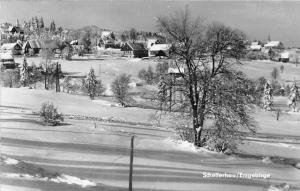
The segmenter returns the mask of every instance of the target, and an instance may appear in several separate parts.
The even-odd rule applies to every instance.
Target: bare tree
[[[49,73],[49,68],[52,60],[54,56],[53,50],[48,48],[43,48],[41,51],[41,55],[43,59],[42,66],[44,71],[42,73],[44,76],[44,85],[45,89],[48,89],[47,82],[48,77]]]
[[[128,101],[129,95],[129,88],[130,76],[125,74],[120,74],[122,75],[117,76],[117,78],[112,82],[111,87],[113,93],[117,100],[122,106],[126,106]]]
[[[210,120],[214,121],[214,131],[218,136],[229,135],[237,135],[240,130],[244,128],[254,132],[254,123],[248,112],[247,106],[251,101],[250,91],[251,83],[242,72],[235,71],[233,66],[240,63],[239,60],[244,54],[245,46],[245,35],[241,32],[230,28],[218,23],[214,23],[205,27],[199,18],[195,19],[191,17],[190,11],[186,8],[185,10],[168,17],[162,17],[158,18],[158,26],[161,32],[165,34],[168,40],[172,45],[170,53],[170,57],[178,69],[175,77],[164,77],[160,85],[159,98],[161,102],[161,110],[165,107],[171,107],[172,113],[177,112],[183,113],[189,116],[194,132],[194,143],[198,146],[202,146],[206,143],[203,133],[204,126],[206,121]],[[171,98],[174,92],[180,92],[184,95],[184,99]]]
[[[129,32],[130,39],[131,39],[133,43],[137,40],[138,33],[137,32],[135,28],[132,28]]]

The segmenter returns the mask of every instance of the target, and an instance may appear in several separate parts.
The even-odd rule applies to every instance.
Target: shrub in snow
[[[151,66],[149,66],[147,70],[143,69],[139,71],[138,76],[141,80],[143,80],[148,84],[153,84],[155,82],[156,76],[156,75],[153,70]]]
[[[72,47],[68,46],[66,46],[62,51],[62,57],[67,60],[71,60],[72,59],[73,51]]]
[[[20,87],[20,70],[18,69],[7,69],[5,70],[0,73],[1,81],[1,85],[5,87],[11,87],[9,88],[16,87]]]
[[[40,113],[39,113],[44,123],[49,124],[55,126],[60,124],[64,119],[62,114],[58,112],[57,107],[56,107],[51,103],[43,103],[41,107]]]
[[[195,138],[194,134],[193,129],[189,128],[184,128],[185,127],[181,128],[176,128],[176,132],[178,136],[179,136],[182,141],[186,141],[192,143],[194,143]]]
[[[187,141],[191,143],[194,143],[195,138],[194,131],[191,127],[187,125],[189,123],[186,121],[182,121],[184,120],[180,121],[176,120],[177,124],[176,125],[176,130],[175,128],[176,133],[182,141]]]
[[[63,88],[63,91],[67,91],[68,94],[71,88],[71,85],[70,80],[71,82],[71,77],[67,76],[68,77],[65,77],[62,84]]]
[[[101,80],[97,80],[96,85],[96,92],[95,92],[97,97],[98,96],[99,96],[103,94],[106,90],[106,89],[104,85]]]
[[[245,56],[246,59],[253,60],[265,60],[269,59],[269,56],[266,54],[262,52],[258,51],[249,51]]]
[[[205,137],[204,136],[205,147],[210,150],[212,151],[221,152],[223,153],[229,150],[232,151],[233,151],[237,149],[238,139],[236,134],[232,132],[226,132],[226,130],[215,130],[211,131],[207,131]]]

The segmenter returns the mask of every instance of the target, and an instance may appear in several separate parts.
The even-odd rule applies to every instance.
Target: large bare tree
[[[177,69],[177,77],[165,76],[160,84],[160,96],[161,105],[172,109],[172,113],[180,111],[188,115],[191,121],[194,132],[194,141],[196,146],[203,146],[205,140],[203,137],[203,129],[207,120],[213,121],[214,131],[220,136],[225,134],[230,135],[237,134],[244,129],[250,130],[254,132],[255,128],[247,106],[251,103],[251,83],[242,72],[237,71],[233,68],[236,64],[240,64],[239,59],[244,55],[245,45],[245,36],[241,31],[232,29],[220,23],[214,23],[206,26],[199,18],[193,18],[187,7],[185,10],[178,12],[170,16],[158,18],[158,26],[161,32],[165,34],[168,42],[172,44],[170,52],[170,58]],[[175,92],[179,92],[183,95],[184,99],[172,98]]]

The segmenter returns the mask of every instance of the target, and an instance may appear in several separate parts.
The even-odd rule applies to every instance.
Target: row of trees
[[[129,90],[130,76],[125,74],[120,74],[122,75],[117,76],[113,82],[112,81],[111,88],[113,93],[118,102],[123,106],[127,106],[129,101]],[[94,70],[95,69],[91,68],[88,74],[87,78],[85,82],[85,86],[87,90],[87,92],[90,98],[93,99],[97,96],[101,95],[105,90],[105,88],[101,80],[97,80],[95,74]]]
[[[44,36],[61,34],[63,30],[63,28],[61,27],[57,27],[54,20],[52,20],[48,26],[45,25],[43,17],[38,18],[36,15],[35,17],[33,17],[29,20],[24,22],[22,27],[26,35]],[[18,22],[17,24],[20,28],[20,24]]]

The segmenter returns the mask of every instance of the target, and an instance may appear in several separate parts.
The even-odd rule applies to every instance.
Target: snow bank
[[[3,163],[9,165],[15,165],[19,163],[19,161],[5,156],[1,156],[0,160],[2,164]]]
[[[106,106],[110,106],[115,103],[103,100],[92,100],[93,104],[94,103],[100,104]]]
[[[134,62],[138,62],[142,60],[141,58],[133,58],[128,60],[128,61]]]
[[[20,178],[28,180],[32,180],[39,179],[41,178],[36,178],[33,176],[28,174],[16,173],[1,173],[1,177],[10,178]]]
[[[63,174],[55,178],[48,178],[46,177],[42,178],[37,176],[29,175],[31,174],[13,173],[1,173],[1,177],[8,178],[12,178],[17,179],[15,178],[21,179],[32,180],[45,181],[49,181],[57,183],[75,184],[80,186],[83,188],[92,186],[96,186],[96,183],[90,181],[85,179],[81,179],[77,177]]]
[[[270,157],[264,157],[262,160],[263,163],[268,164],[272,163],[272,159],[271,161]]]
[[[207,149],[202,147],[200,148],[196,147],[194,144],[187,141],[180,140],[176,140],[171,138],[168,138],[163,141],[166,146],[171,149],[183,151],[196,153],[201,152],[213,153],[217,153],[218,152],[211,151]]]
[[[284,113],[295,115],[300,115],[300,108],[299,111],[294,111],[296,112],[292,111],[288,111]]]
[[[15,165],[19,163],[19,161],[11,158],[6,158],[4,161],[5,164],[10,165]]]
[[[268,191],[287,191],[291,188],[290,187],[288,184],[284,183],[283,184],[277,185],[271,185],[268,189]]]
[[[87,187],[92,186],[96,186],[96,183],[92,182],[88,180],[78,178],[78,177],[62,174],[62,175],[56,178],[53,178],[49,180],[57,183],[60,183],[75,184],[80,186],[84,188]]]

